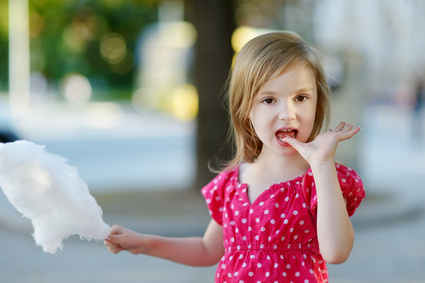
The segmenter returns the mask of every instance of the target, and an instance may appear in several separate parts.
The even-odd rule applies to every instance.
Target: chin
[[[291,156],[298,153],[293,147],[289,146],[287,147],[285,147],[282,151],[281,149],[280,155],[283,156]]]

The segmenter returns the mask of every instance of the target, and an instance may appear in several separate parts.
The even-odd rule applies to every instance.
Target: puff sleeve
[[[337,175],[342,193],[343,197],[348,201],[346,206],[348,215],[351,217],[359,206],[362,201],[365,197],[365,193],[362,180],[354,170],[341,164],[336,164]],[[310,209],[313,218],[316,219],[317,215],[317,196],[315,184],[313,174],[310,168],[306,173],[304,177],[302,186],[303,188],[303,193],[306,200],[306,204]]]
[[[229,179],[229,175],[233,172],[224,172],[217,175],[212,181],[202,188],[201,192],[204,197],[211,216],[219,225],[222,225],[223,219],[222,221],[224,207],[225,197],[225,190],[226,184]]]
[[[362,201],[365,197],[365,193],[363,183],[357,173],[352,169],[341,164],[336,164],[337,174],[343,196],[347,201],[347,211],[349,216],[352,216],[356,210],[360,205]]]

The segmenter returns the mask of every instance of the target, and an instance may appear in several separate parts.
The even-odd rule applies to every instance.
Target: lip
[[[281,138],[283,138],[287,136],[294,138],[297,138],[299,132],[296,128],[288,127],[285,127],[278,129],[275,134],[276,139],[279,145],[286,147],[287,147],[291,146],[287,143],[281,140]],[[287,133],[289,134],[286,134]]]

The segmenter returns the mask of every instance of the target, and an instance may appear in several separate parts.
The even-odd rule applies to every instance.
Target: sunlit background
[[[126,214],[127,220],[111,217],[111,221],[132,222],[156,213],[153,206],[152,211],[120,206],[151,196],[152,192],[186,192],[195,178],[196,156],[196,129],[200,95],[196,86],[193,69],[197,39],[200,32],[185,16],[186,7],[183,0],[156,1],[152,0],[0,0],[0,133],[2,140],[25,139],[46,145],[48,150],[63,156],[79,169],[80,174],[104,207],[105,215]],[[321,51],[329,85],[332,89],[332,113],[331,126],[342,120],[353,122],[364,129],[359,135],[339,147],[338,160],[356,169],[363,177],[369,199],[357,221],[360,231],[358,248],[353,253],[353,260],[340,270],[331,268],[336,282],[425,282],[425,259],[425,233],[424,228],[423,205],[418,200],[425,196],[425,127],[424,118],[425,90],[425,1],[363,0],[359,1],[339,0],[234,0],[234,19],[237,24],[230,41],[235,54],[250,39],[265,32],[284,30],[296,32]],[[10,268],[22,274],[19,280],[10,275],[8,282],[23,282],[37,273],[40,282],[57,282],[47,267],[42,265],[30,270],[9,263]],[[125,282],[172,282],[165,279],[137,281],[141,274],[152,274],[162,269],[141,269],[140,275],[132,258],[122,258],[134,277]],[[196,275],[213,274],[214,268],[200,272],[167,265],[173,272],[194,275],[175,282],[198,282]],[[0,194],[0,213],[13,221],[17,218],[6,199]],[[417,235],[409,241],[416,247],[392,248],[401,241],[404,229],[410,235]],[[8,258],[0,259],[0,274],[6,274]],[[392,217],[399,220],[396,224],[375,228]],[[378,281],[383,273],[392,274],[392,279]],[[36,258],[42,252],[33,248],[31,255]],[[410,266],[395,268],[397,262],[404,262]],[[373,219],[382,215],[378,220],[365,223],[360,219]],[[383,235],[395,235],[378,244]]]

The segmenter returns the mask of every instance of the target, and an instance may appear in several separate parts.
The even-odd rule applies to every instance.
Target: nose
[[[289,121],[294,120],[296,116],[294,107],[288,103],[283,103],[279,109],[278,119],[279,118],[280,120]]]

